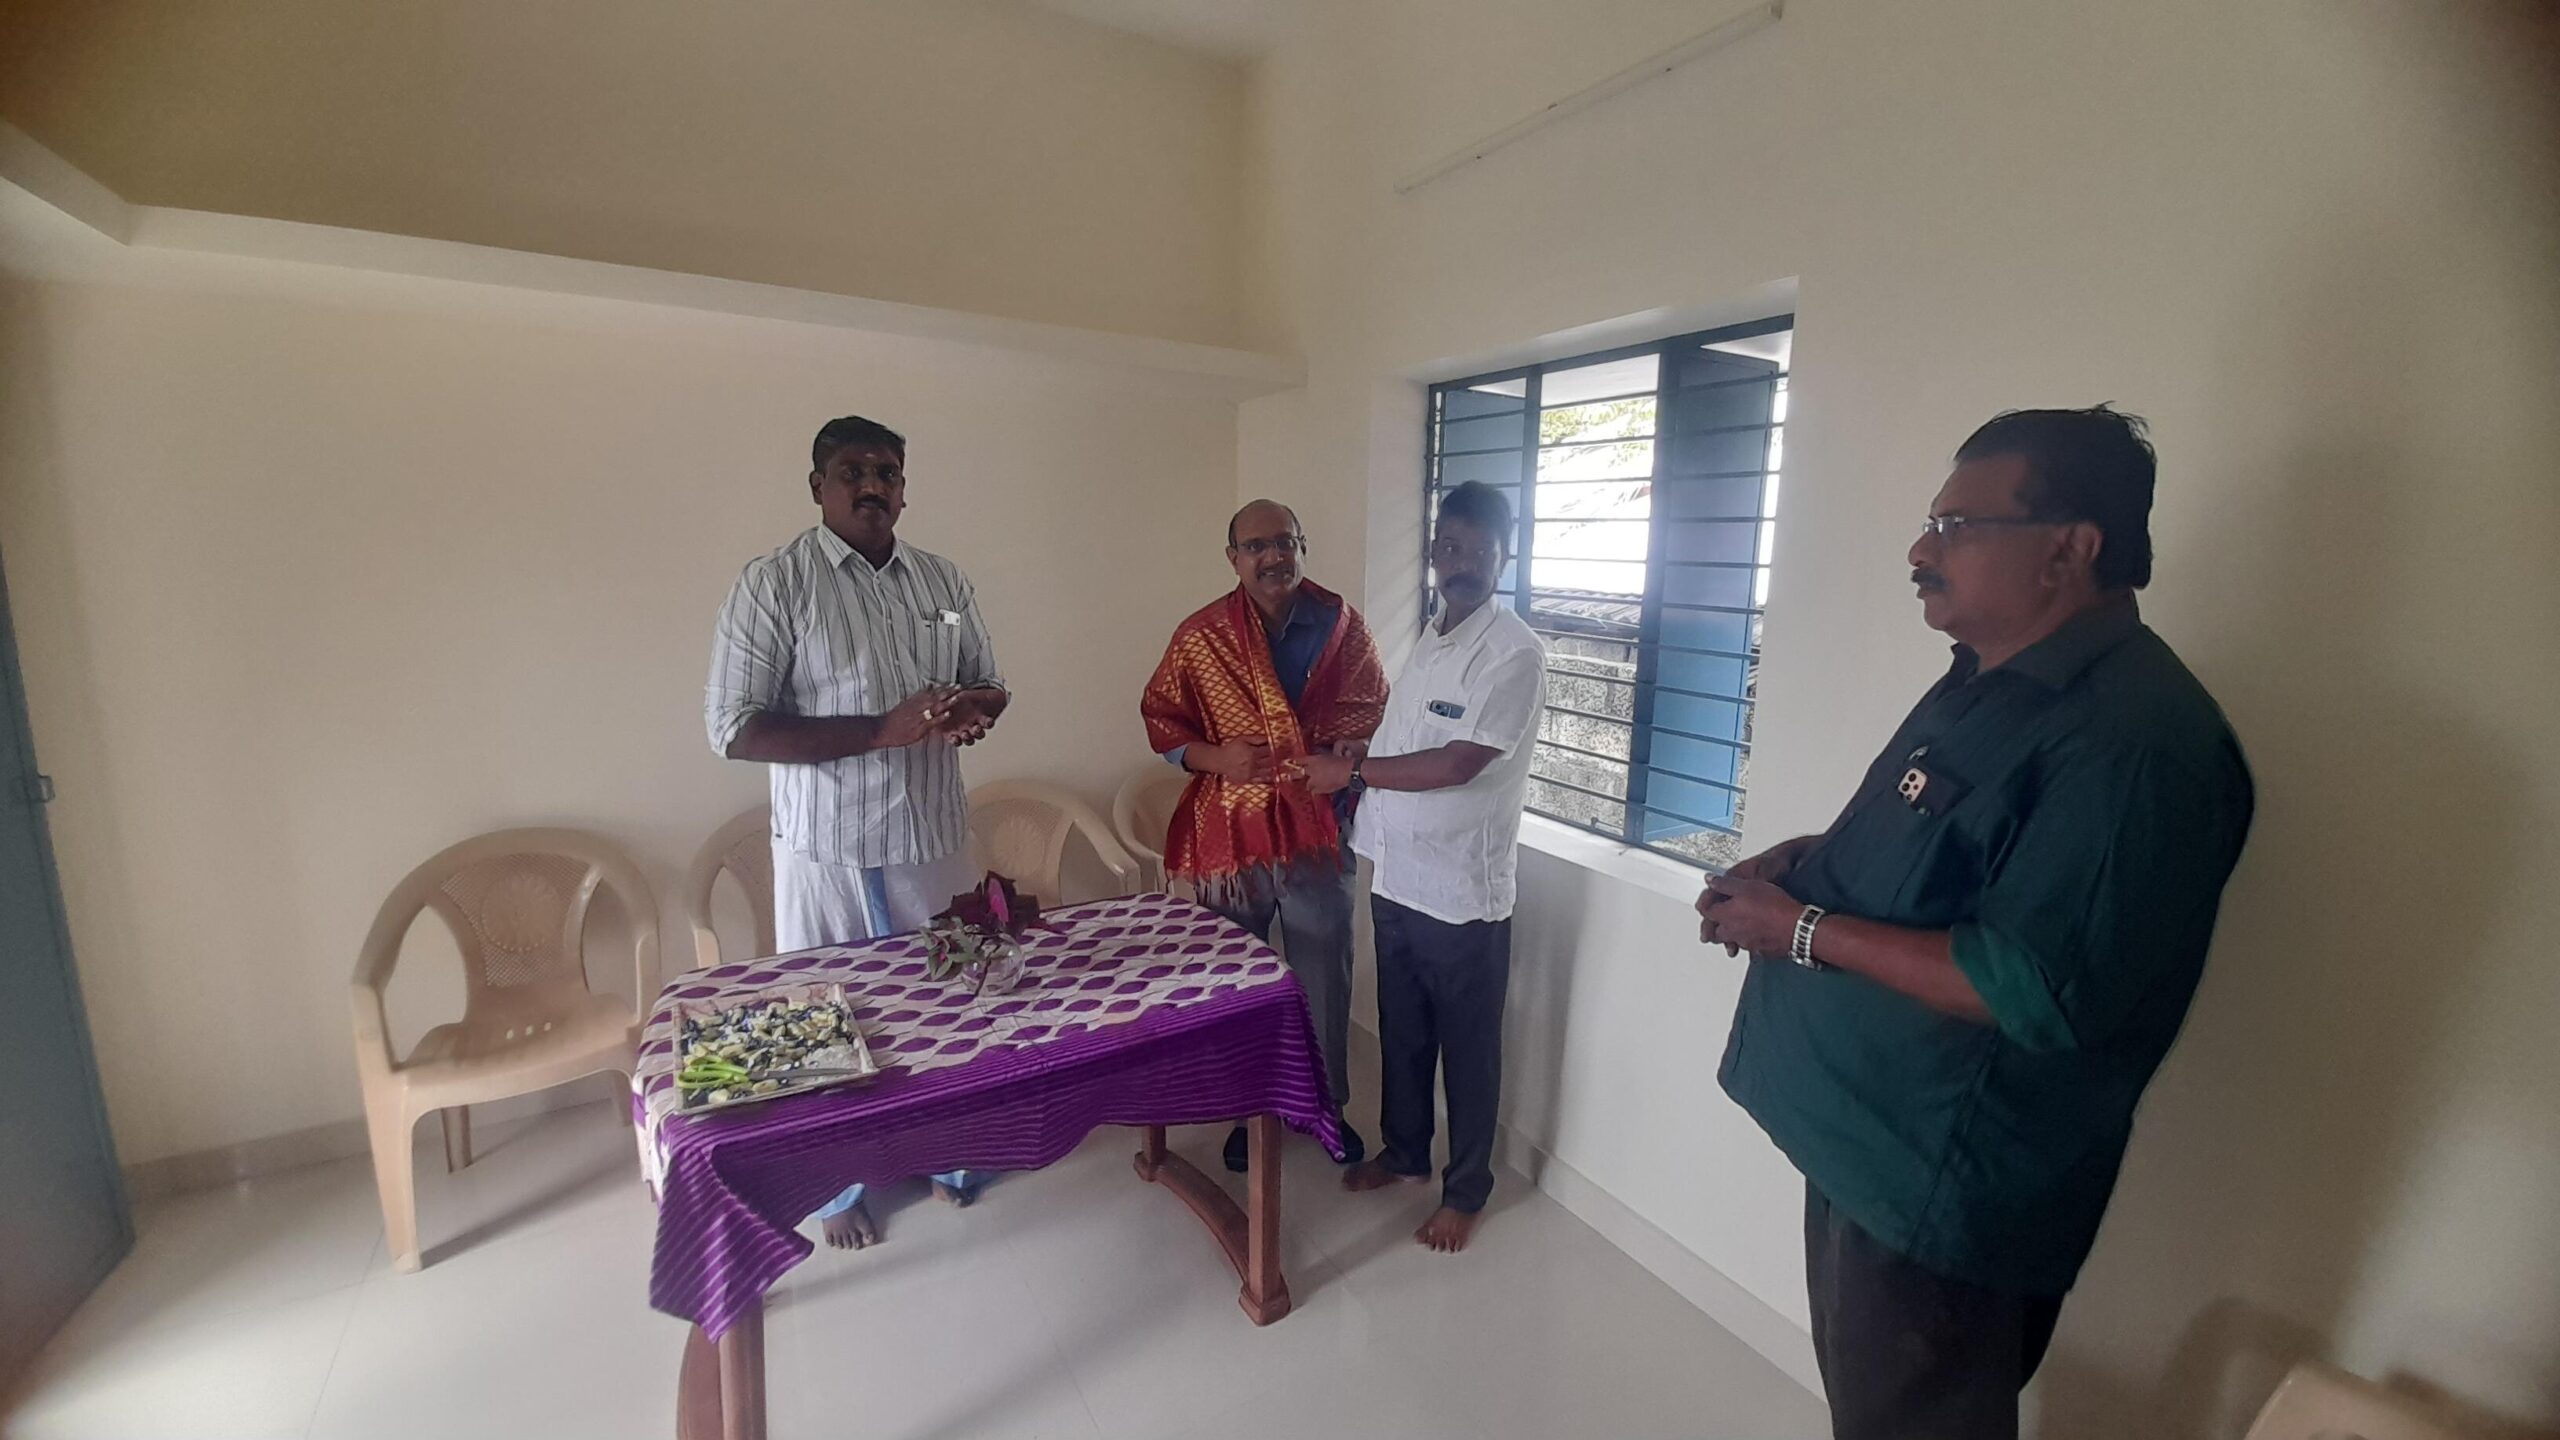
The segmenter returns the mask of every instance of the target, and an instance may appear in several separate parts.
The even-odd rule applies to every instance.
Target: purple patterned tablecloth
[[[643,1165],[660,1198],[650,1297],[653,1308],[694,1321],[715,1339],[813,1247],[796,1232],[804,1216],[846,1187],[962,1168],[1023,1171],[1059,1160],[1097,1126],[1213,1123],[1271,1111],[1339,1155],[1339,1138],[1302,992],[1273,950],[1227,921],[1187,901],[1153,894],[1050,911],[1059,928],[1033,939],[1022,979],[1009,995],[972,999],[966,982],[927,979],[924,940],[912,934],[695,971],[665,986],[643,1037],[634,1085]],[[865,1084],[698,1115],[677,1114],[675,1005],[724,1005],[782,985],[843,983],[883,1076]]]

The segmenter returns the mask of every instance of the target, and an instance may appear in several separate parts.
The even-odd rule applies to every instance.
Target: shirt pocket
[[[1889,793],[1876,799],[1870,822],[1876,850],[1875,873],[1859,888],[1868,895],[1886,899],[1886,913],[1872,917],[1903,925],[1940,929],[1970,915],[1981,884],[1980,850],[1967,827],[1962,803],[1951,812],[1925,813]]]
[[[960,661],[962,626],[958,616],[951,611],[926,612],[919,620],[920,637],[917,649],[924,680],[930,684],[957,684]]]
[[[1887,923],[1909,925],[1915,922],[1902,908],[1912,875],[1920,869],[1934,821],[1905,804],[1892,790],[1870,791],[1856,800],[1801,873],[1806,885],[1787,885],[1791,894],[1809,903]]]
[[[1463,696],[1427,699],[1416,718],[1417,730],[1416,751],[1436,749],[1452,741],[1466,739],[1472,735],[1475,723],[1471,705]]]

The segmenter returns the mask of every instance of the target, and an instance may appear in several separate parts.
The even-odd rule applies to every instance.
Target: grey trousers
[[[1328,868],[1284,874],[1275,885],[1253,886],[1224,903],[1202,902],[1257,937],[1270,938],[1276,921],[1282,955],[1305,992],[1327,1072],[1331,1098],[1338,1111],[1349,1099],[1347,1060],[1353,965],[1352,908],[1352,871]]]

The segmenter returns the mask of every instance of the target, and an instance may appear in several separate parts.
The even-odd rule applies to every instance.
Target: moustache
[[[1484,578],[1467,572],[1442,575],[1439,586],[1445,591],[1467,593],[1487,587],[1488,583]]]
[[[1933,571],[1925,569],[1913,569],[1910,580],[1919,590],[1933,592],[1943,591],[1946,587],[1942,576]]]
[[[875,508],[885,511],[889,509],[889,504],[885,499],[875,496],[865,496],[857,499],[855,508]]]

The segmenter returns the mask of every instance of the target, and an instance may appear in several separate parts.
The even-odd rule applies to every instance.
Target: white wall
[[[816,521],[803,480],[817,424],[855,410],[911,435],[911,507],[900,533],[960,561],[975,582],[1019,703],[964,764],[971,781],[1037,774],[1103,802],[1146,753],[1133,705],[1155,653],[1125,636],[1162,633],[1221,582],[1216,536],[1234,484],[1234,404],[1128,376],[971,348],[598,305],[594,323],[548,323],[171,290],[3,282],[0,297],[0,534],[40,751],[61,792],[51,820],[120,1155],[128,1164],[271,1136],[356,1115],[345,983],[376,904],[405,870],[448,842],[501,825],[591,826],[633,851],[660,892],[671,966],[688,962],[675,879],[710,829],[762,796],[762,771],[709,753],[699,714],[711,619],[741,565]],[[459,1003],[429,923],[418,932],[395,1001],[395,1028],[412,1035]],[[627,990],[628,960],[591,945],[591,975]]]
[[[1187,340],[1226,342],[1236,333],[1242,75],[1237,66],[1009,0],[540,0],[435,0],[434,4],[351,5],[335,0],[24,0],[0,12],[0,113],[133,202],[378,230]]]
[[[1945,653],[1909,604],[1901,554],[1956,442],[1997,408],[2113,401],[2152,418],[2164,463],[2150,616],[2224,702],[2257,766],[2262,806],[2191,1026],[2147,1102],[2117,1202],[2040,1388],[2046,1435],[2232,1436],[2285,1361],[2308,1352],[2433,1386],[2499,1415],[2560,1421],[2560,1066],[2556,867],[2560,867],[2560,492],[2549,480],[2560,372],[2560,64],[2542,6],[1794,0],[1779,27],[1401,198],[1392,180],[1722,16],[1733,6],[1644,0],[1322,3],[1258,80],[1247,127],[1277,198],[1249,280],[1251,334],[1304,346],[1307,391],[1246,406],[1244,474],[1286,464],[1308,516],[1368,515],[1367,605],[1409,623],[1421,382],[1574,326],[1750,313],[1774,283],[1798,287],[1795,401],[1750,816],[1755,842],[1818,828]],[[1508,1115],[1531,1139],[1782,1313],[1802,1319],[1798,1191],[1792,1172],[1712,1082],[1739,977],[1677,902],[1543,854],[1524,857]]]

